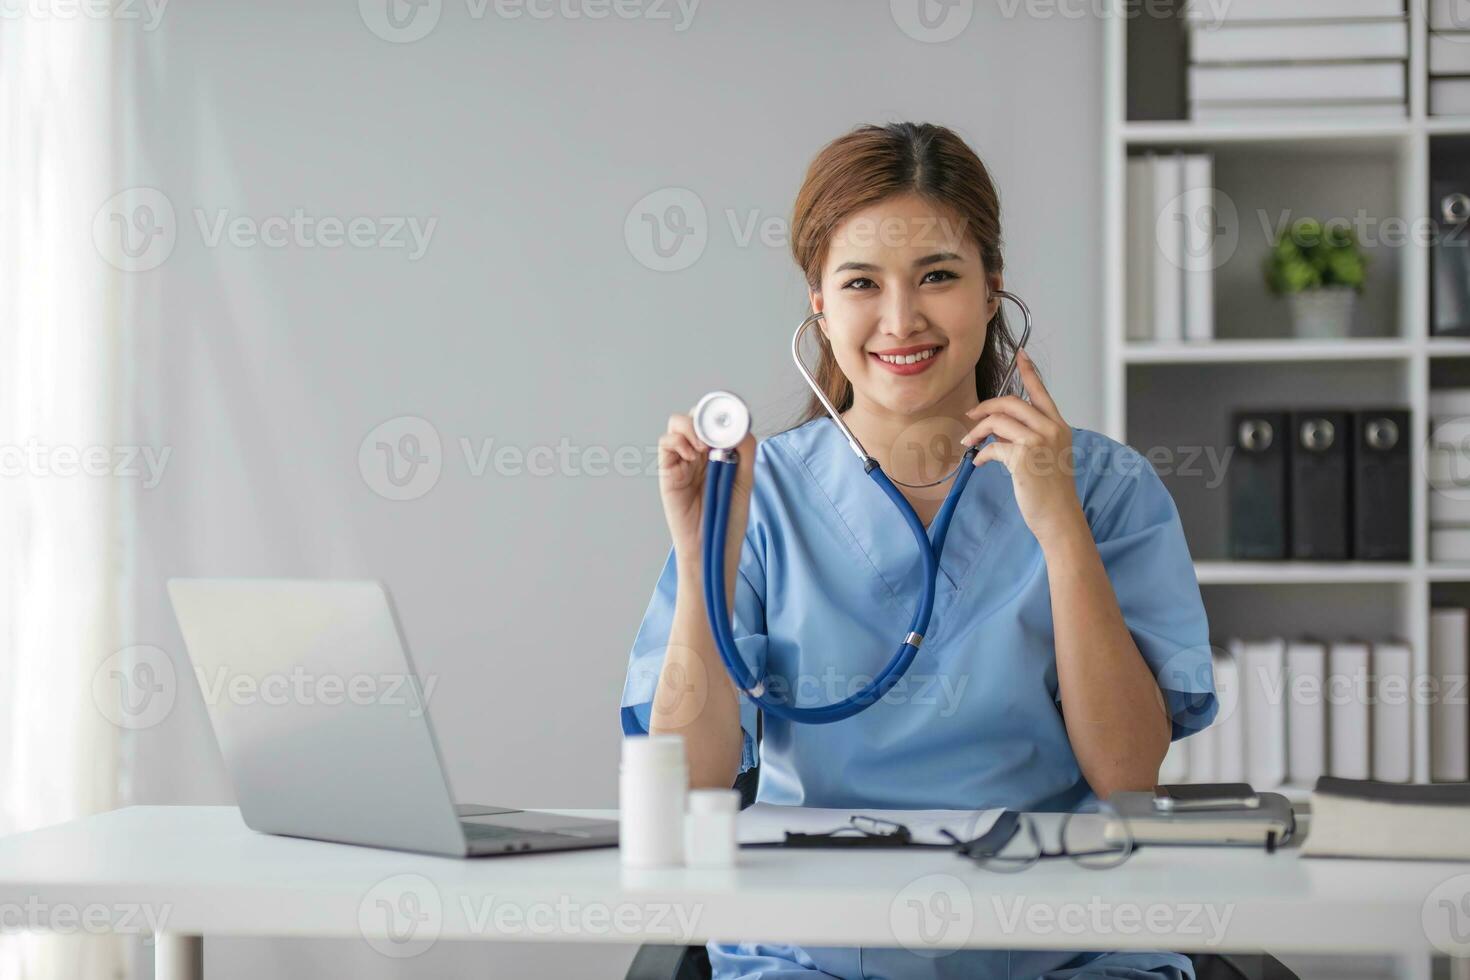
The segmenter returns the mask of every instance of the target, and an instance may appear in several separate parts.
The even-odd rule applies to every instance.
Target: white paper
[[[859,815],[900,823],[908,828],[914,843],[950,845],[954,843],[940,831],[945,828],[962,841],[969,841],[988,831],[1004,808],[976,810],[939,809],[923,810],[818,808],[756,803],[740,812],[737,821],[737,833],[740,844],[782,842],[786,831],[802,833],[825,833],[841,827],[851,826],[851,816]],[[844,836],[857,833],[849,830]]]

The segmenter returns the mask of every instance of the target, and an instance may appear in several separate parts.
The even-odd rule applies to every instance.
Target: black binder
[[[1403,409],[1359,410],[1354,413],[1355,445],[1353,453],[1353,557],[1364,560],[1407,561],[1410,557],[1410,513],[1411,469],[1409,449],[1409,412]]]
[[[1290,439],[1287,429],[1287,412],[1245,410],[1232,413],[1229,441],[1232,451],[1228,479],[1229,513],[1229,556],[1239,560],[1284,559],[1288,552],[1289,515],[1288,510]]]
[[[1353,445],[1352,415],[1345,411],[1308,410],[1292,412],[1290,417],[1291,437],[1291,557],[1302,560],[1344,560],[1350,558],[1352,490],[1351,450]]]

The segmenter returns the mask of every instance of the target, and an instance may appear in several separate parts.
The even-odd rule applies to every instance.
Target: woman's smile
[[[919,374],[929,369],[945,348],[941,345],[929,344],[898,348],[877,352],[869,352],[869,358],[875,363],[894,374],[903,376]]]

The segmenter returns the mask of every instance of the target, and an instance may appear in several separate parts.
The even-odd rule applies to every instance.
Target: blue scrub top
[[[942,557],[934,611],[925,639],[907,674],[877,705],[835,724],[799,725],[768,715],[764,720],[758,800],[776,804],[847,808],[1071,810],[1095,802],[1068,740],[1059,698],[1050,594],[1045,559],[1017,506],[1009,472],[996,460],[975,471],[953,515]],[[828,418],[822,417],[758,443],[754,486],[736,582],[733,631],[741,657],[766,686],[799,705],[828,704],[858,691],[889,663],[906,631],[922,589],[923,567],[910,529]],[[1072,427],[1077,492],[1127,627],[1163,691],[1176,739],[1208,726],[1216,712],[1207,619],[1176,507],[1152,466],[1135,450],[1094,431]],[[1192,976],[1187,959],[1172,953],[1093,954],[965,950],[939,957],[886,948],[849,949],[710,943],[716,978],[811,976],[816,969],[838,976],[940,977],[945,976]],[[620,713],[625,735],[646,734],[675,605],[677,573],[671,548],[632,647]],[[743,772],[756,764],[756,707],[742,696]]]

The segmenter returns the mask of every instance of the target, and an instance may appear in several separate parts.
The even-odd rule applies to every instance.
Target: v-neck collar
[[[787,444],[804,472],[810,493],[837,516],[841,531],[856,560],[881,583],[880,593],[897,607],[909,609],[921,588],[922,560],[911,530],[888,496],[866,472],[831,419],[824,416],[798,428]],[[953,513],[941,558],[936,600],[951,597],[966,587],[971,572],[994,536],[989,532],[1007,511],[1015,511],[1010,475],[1002,464],[983,466],[973,473]],[[928,536],[933,540],[932,524]]]

